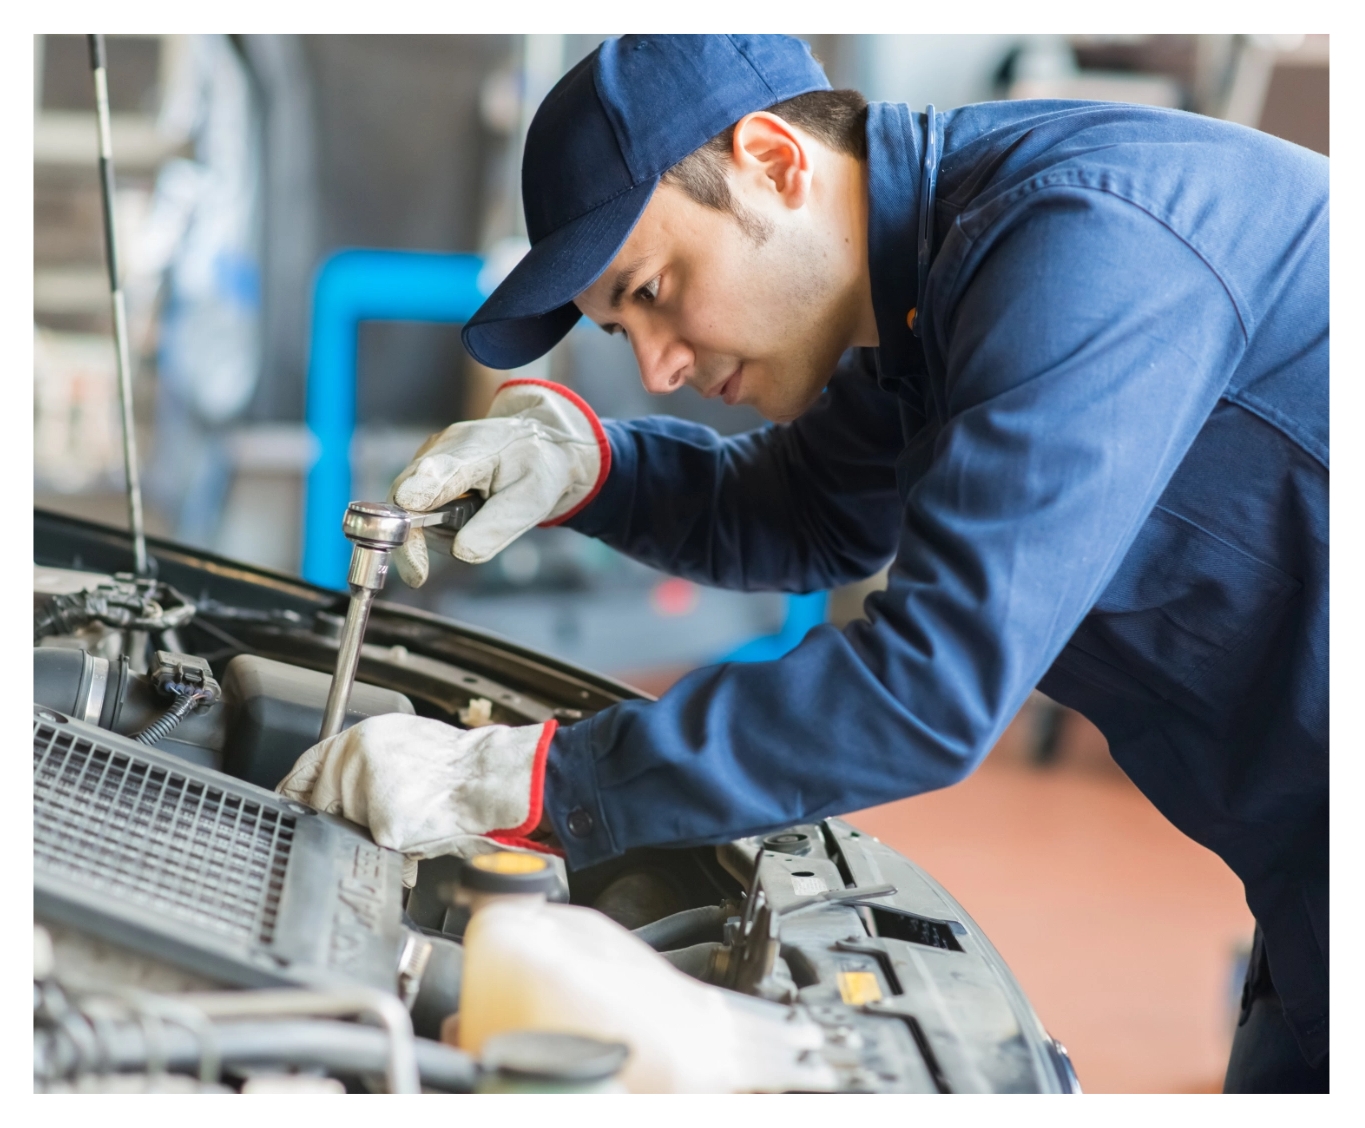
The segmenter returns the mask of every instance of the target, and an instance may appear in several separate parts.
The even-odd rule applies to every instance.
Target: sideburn
[[[746,236],[758,247],[763,246],[776,230],[772,221],[745,207],[731,197],[730,206],[726,209]]]

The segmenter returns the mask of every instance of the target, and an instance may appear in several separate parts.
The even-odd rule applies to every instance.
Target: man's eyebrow
[[[611,308],[616,309],[620,307],[621,301],[634,275],[644,265],[644,258],[640,258],[629,264],[616,274],[611,291],[610,304]]]

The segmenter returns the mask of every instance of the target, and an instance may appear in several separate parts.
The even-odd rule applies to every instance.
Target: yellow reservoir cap
[[[517,875],[539,873],[549,868],[549,863],[545,858],[534,855],[507,851],[500,851],[491,853],[477,855],[467,861],[467,865],[490,874],[507,875]]]

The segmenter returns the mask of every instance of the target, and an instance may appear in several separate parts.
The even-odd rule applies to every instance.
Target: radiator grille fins
[[[294,818],[262,804],[197,781],[133,754],[109,748],[34,720],[34,869],[246,944],[268,944],[272,939],[295,826]]]

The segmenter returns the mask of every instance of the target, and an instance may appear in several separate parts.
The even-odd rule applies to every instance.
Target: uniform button
[[[567,818],[567,828],[572,835],[579,838],[584,838],[591,834],[594,828],[594,818],[587,810],[580,807],[570,812]]]

